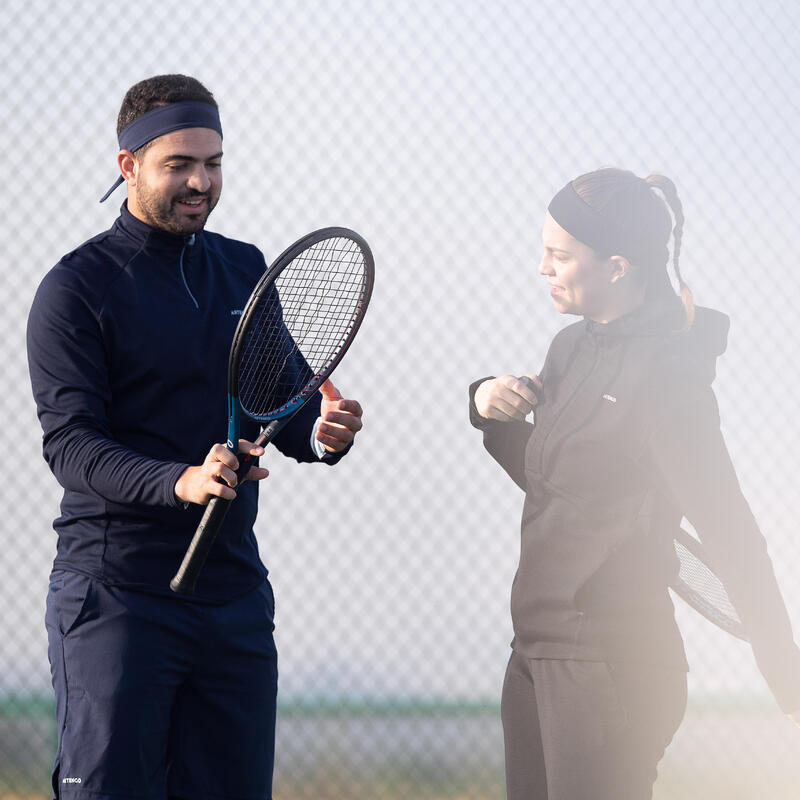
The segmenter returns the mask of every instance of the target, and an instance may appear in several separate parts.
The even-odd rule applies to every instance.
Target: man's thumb
[[[342,399],[342,395],[334,385],[330,379],[326,379],[320,387],[322,393],[326,400],[333,401]]]

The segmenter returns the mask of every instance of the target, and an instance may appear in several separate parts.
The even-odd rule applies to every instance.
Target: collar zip
[[[184,256],[188,247],[192,247],[195,243],[196,239],[194,232],[184,238],[184,244],[181,250],[179,266],[181,275],[185,288],[191,299],[196,309],[199,309],[199,305],[188,284],[186,277],[184,263]]]

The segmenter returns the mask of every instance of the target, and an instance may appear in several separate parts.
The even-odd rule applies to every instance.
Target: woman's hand
[[[479,414],[485,418],[506,422],[513,420],[524,420],[538,402],[537,393],[542,391],[542,385],[538,376],[534,375],[524,376],[530,379],[530,386],[514,375],[505,375],[500,377],[485,381],[478,386],[474,396],[475,405]]]

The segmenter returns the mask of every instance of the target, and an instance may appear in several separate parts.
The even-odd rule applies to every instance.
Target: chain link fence
[[[0,534],[0,798],[46,798],[55,736],[43,617],[60,490],[40,457],[40,434],[29,389],[23,339],[27,312],[38,281],[63,253],[112,224],[116,208],[96,202],[115,174],[115,119],[125,89],[146,76],[167,72],[195,74],[216,93],[225,125],[225,191],[209,228],[260,245],[269,260],[305,231],[344,224],[364,234],[375,252],[378,274],[373,306],[337,382],[365,407],[365,428],[353,453],[334,470],[305,469],[272,455],[256,533],[277,594],[277,636],[281,666],[275,797],[282,799],[504,798],[499,696],[511,637],[508,598],[517,558],[521,495],[488,458],[466,416],[466,386],[482,374],[538,371],[553,333],[563,325],[536,274],[546,202],[568,179],[604,164],[667,174],[677,183],[687,219],[681,264],[698,303],[729,312],[733,331],[715,383],[727,437],[744,489],[766,536],[793,620],[800,620],[798,565],[800,420],[797,413],[800,278],[798,274],[800,8],[793,2],[554,0],[527,2],[333,0],[310,2],[109,3],[6,0],[2,40],[2,322],[3,510]],[[691,664],[689,711],[660,768],[656,799],[795,799],[800,781],[800,732],[777,710],[753,664],[749,649],[678,606]]]

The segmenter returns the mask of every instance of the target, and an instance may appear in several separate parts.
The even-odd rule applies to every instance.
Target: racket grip
[[[197,580],[211,548],[225,518],[232,501],[217,497],[213,497],[210,501],[190,543],[182,562],[175,576],[170,583],[170,587],[173,592],[180,594],[193,594]]]
[[[238,455],[239,466],[236,472],[238,481],[242,482],[256,458],[248,453]],[[259,446],[265,446],[266,442],[282,427],[281,420],[271,422],[264,430],[254,443]]]

